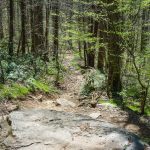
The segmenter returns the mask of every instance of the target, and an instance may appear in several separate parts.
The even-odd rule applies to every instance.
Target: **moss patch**
[[[107,104],[105,105],[110,104],[113,106],[116,107],[117,105],[115,101],[111,99],[112,100],[104,100],[100,99],[98,103],[101,104]]]

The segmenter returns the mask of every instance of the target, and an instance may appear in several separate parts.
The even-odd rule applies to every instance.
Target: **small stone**
[[[91,118],[96,119],[100,116],[101,116],[101,114],[97,112],[98,113],[93,113],[89,115]]]
[[[57,106],[61,105],[59,106],[66,107],[70,106],[71,107],[75,107],[76,105],[76,104],[68,100],[62,98],[58,98],[60,99],[57,99],[55,105]]]

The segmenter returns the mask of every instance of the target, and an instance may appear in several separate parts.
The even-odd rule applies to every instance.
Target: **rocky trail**
[[[73,60],[73,55],[67,54],[64,64],[67,69],[67,73],[63,76],[65,77],[63,86],[61,84],[61,90],[59,94],[52,97],[47,96],[40,93],[33,95],[29,95],[26,100],[21,101],[17,102],[17,106],[19,106],[19,111],[15,104],[7,104],[7,111],[9,107],[9,111],[3,113],[3,117],[1,117],[0,124],[0,150],[140,150],[149,149],[148,145],[143,143],[138,137],[139,136],[145,139],[149,140],[150,136],[150,127],[147,119],[143,117],[140,117],[134,113],[129,111],[123,111],[118,107],[114,107],[110,105],[106,105],[102,104],[95,108],[87,106],[81,106],[82,101],[79,94],[81,85],[84,81],[84,78],[80,71],[71,65],[71,61]],[[4,111],[6,110],[2,108]]]

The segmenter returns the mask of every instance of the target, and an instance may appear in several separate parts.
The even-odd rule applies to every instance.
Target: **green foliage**
[[[53,85],[49,85],[39,80],[35,80],[34,78],[29,78],[26,82],[29,87],[31,90],[31,91],[35,91],[39,90],[46,93],[56,93],[57,91],[57,90]]]
[[[145,110],[145,114],[148,116],[150,116],[150,106],[146,106]]]
[[[129,88],[129,86],[124,89],[123,90],[120,94],[122,95],[124,99],[131,98],[138,98],[136,99],[140,98],[140,92],[139,88],[141,87],[135,86],[135,83],[134,86],[132,85],[131,84]]]
[[[116,107],[117,105],[116,101],[112,100],[114,99],[106,100],[101,99],[97,102],[100,104],[105,104],[107,105],[112,104],[110,105]]]
[[[57,73],[57,69],[54,67],[49,67],[48,70],[48,75],[56,75]]]
[[[51,60],[50,62],[44,62],[43,58],[38,57],[36,58],[31,54],[30,53],[26,55],[17,57],[15,55],[10,62],[10,60],[8,54],[4,51],[0,50],[0,55],[1,63],[5,80],[6,84],[5,85],[1,85],[0,95],[0,99],[15,99],[26,95],[33,91],[41,91],[45,93],[54,93],[58,92],[57,88],[52,84],[54,79],[57,74],[57,70],[55,64],[55,62]],[[62,64],[61,66],[60,64],[60,79],[64,79],[62,75],[65,70],[65,69]],[[48,78],[48,83],[44,81]],[[47,75],[51,75],[52,78],[51,78]]]
[[[79,65],[79,63],[81,60],[80,55],[79,57],[79,52],[74,51],[76,52],[74,52],[74,57],[70,64],[70,66],[74,67],[76,70],[80,70],[81,69]]]
[[[122,34],[123,42],[121,46],[125,48],[126,52],[126,55],[124,55],[124,60],[126,60],[125,69],[125,74],[123,80],[124,89],[122,93],[121,93],[124,99],[126,106],[130,108],[135,111],[139,112],[140,111],[141,101],[144,99],[141,99],[141,91],[143,91],[143,89],[148,89],[148,93],[146,98],[145,107],[149,107],[150,106],[149,101],[150,92],[149,88],[150,78],[150,74],[149,65],[150,67],[149,55],[150,51],[149,46],[149,41],[150,37],[149,30],[149,24],[148,19],[149,21],[149,16],[146,14],[149,14],[149,9],[150,2],[149,0],[137,1],[127,0],[123,0],[120,4],[120,12],[123,13],[126,19],[124,20],[122,25],[120,27],[123,29]],[[123,6],[121,3],[123,2]]]
[[[28,67],[29,66],[23,65],[17,65],[17,64],[13,62],[11,63],[10,64],[8,67],[9,72],[10,71],[8,75],[7,74],[7,79],[15,81],[23,81],[29,77],[27,76],[30,76],[33,71],[29,72]]]
[[[93,91],[97,91],[102,90],[104,89],[106,84],[105,83],[105,75],[101,73],[100,72],[100,71],[93,69],[89,69],[86,74],[85,77],[85,81],[83,87],[81,89],[81,95],[88,95]]]
[[[15,83],[11,82],[13,83],[8,85],[2,85],[1,83],[0,88],[0,100],[7,99],[16,99],[27,95],[31,92],[36,91],[40,91],[46,93],[51,93],[49,94],[56,93],[59,91],[52,85],[53,84],[49,85],[41,81],[37,80],[33,79],[35,78],[30,78],[27,80],[25,85],[19,83]]]
[[[20,84],[14,83],[10,85],[1,85],[0,90],[0,99],[8,98],[7,99],[13,98],[14,99],[25,96],[26,95],[30,93],[28,92],[30,92],[28,88]]]

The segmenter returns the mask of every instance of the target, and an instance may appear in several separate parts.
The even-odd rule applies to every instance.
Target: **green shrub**
[[[104,88],[106,84],[105,83],[105,75],[100,72],[99,70],[91,69],[86,73],[85,77],[85,81],[81,89],[81,95],[88,95],[93,91],[99,91],[104,89],[102,88]]]
[[[30,93],[28,92],[30,92],[28,88],[20,84],[14,83],[16,84],[8,85],[1,85],[0,92],[0,99],[11,98],[15,99],[21,97],[22,97],[26,95]]]

